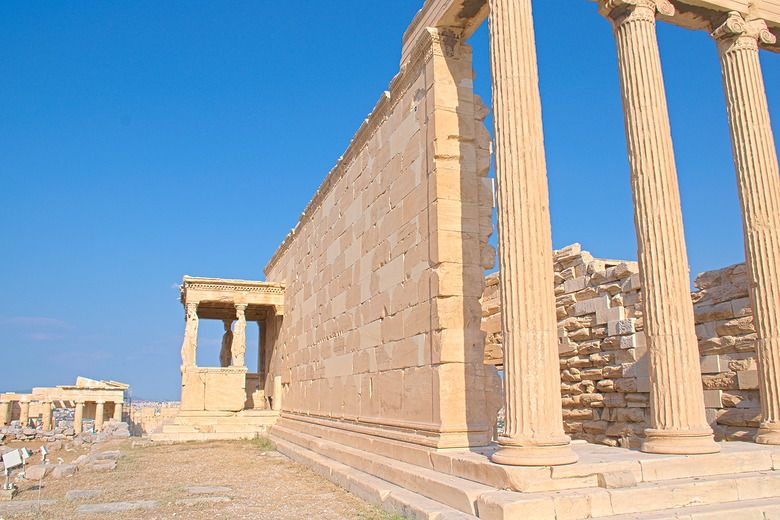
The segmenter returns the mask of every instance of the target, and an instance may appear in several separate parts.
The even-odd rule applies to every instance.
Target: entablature
[[[199,317],[207,319],[230,319],[235,317],[235,305],[246,305],[246,318],[251,321],[260,321],[274,315],[283,315],[285,288],[283,284],[269,282],[185,276],[180,287],[181,301],[184,305],[191,304],[197,304],[198,308],[197,312]]]
[[[710,32],[722,24],[729,12],[739,12],[746,20],[761,19],[765,21],[770,31],[780,37],[780,0],[670,0],[677,10],[673,16],[658,16],[661,20],[690,29]],[[488,0],[426,0],[423,6],[416,15],[403,36],[402,64],[408,60],[416,42],[428,27],[445,27],[461,30],[464,38],[470,36],[488,16]],[[775,52],[780,52],[780,43],[764,47]],[[600,0],[589,0],[596,3]]]

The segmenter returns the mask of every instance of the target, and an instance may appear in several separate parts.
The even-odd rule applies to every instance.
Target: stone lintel
[[[408,61],[417,41],[428,27],[461,29],[464,38],[468,38],[480,25],[487,18],[488,8],[488,0],[426,0],[424,5],[418,12],[404,34],[401,61],[402,65]]]
[[[737,11],[748,19],[761,19],[765,20],[771,32],[780,37],[780,0],[676,0],[674,4],[677,12],[672,16],[659,15],[658,19],[692,30],[702,30],[710,32],[716,24],[730,12]],[[488,16],[488,0],[426,0],[424,5],[417,13],[403,36],[402,64],[407,61],[416,41],[427,27],[446,27],[462,29],[464,39],[469,37]],[[764,45],[765,49],[775,52],[780,52],[780,42],[772,45]]]
[[[186,304],[198,304],[198,317],[206,319],[236,319],[235,305],[247,305],[246,314],[247,319],[251,321],[259,321],[276,314],[280,314],[279,309],[283,309],[285,288],[283,284],[258,281],[195,277],[185,276],[181,286],[181,303]]]

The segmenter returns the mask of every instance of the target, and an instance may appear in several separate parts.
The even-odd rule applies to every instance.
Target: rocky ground
[[[51,461],[63,465],[79,462],[77,471],[56,477],[50,472],[40,481],[18,480],[19,494],[11,501],[0,501],[0,520],[25,519],[85,519],[109,517],[113,520],[143,519],[147,520],[179,518],[191,520],[223,518],[230,519],[342,519],[387,520],[392,518],[280,454],[266,440],[159,445],[133,439],[111,439],[104,442],[53,451],[49,456]],[[101,468],[102,461],[117,460],[114,469]],[[15,441],[4,447],[21,447],[23,443]]]

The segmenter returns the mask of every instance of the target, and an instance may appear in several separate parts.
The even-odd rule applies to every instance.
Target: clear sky
[[[423,0],[182,1],[4,1],[0,3],[0,268],[4,280],[0,297],[0,391],[69,383],[78,375],[129,382],[137,398],[177,398],[183,314],[176,287],[183,275],[260,279],[266,263],[398,69],[402,33]],[[535,0],[535,8],[555,247],[580,242],[597,257],[636,258],[628,171],[613,38],[608,24],[587,0]],[[659,30],[678,164],[692,273],[743,261],[741,225],[717,53],[709,36],[661,24]],[[776,136],[780,136],[780,55],[761,54]],[[473,37],[477,90],[489,103],[490,81],[486,26]],[[202,325],[200,361],[216,365],[221,324]]]

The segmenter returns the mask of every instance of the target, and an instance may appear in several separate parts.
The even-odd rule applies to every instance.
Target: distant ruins
[[[595,259],[575,245],[553,253],[531,0],[427,0],[404,35],[400,70],[264,270],[268,282],[185,278],[181,289],[186,321],[182,353],[182,412],[157,438],[163,440],[249,437],[267,429],[281,451],[384,509],[415,518],[565,519],[610,518],[768,518],[780,514],[780,254],[780,174],[758,55],[759,49],[779,51],[780,0],[598,0],[593,7],[611,23],[617,43],[638,247],[636,263]],[[657,20],[710,33],[721,62],[745,232],[746,264],[699,276],[691,296],[676,167],[655,27]],[[494,143],[484,123],[489,110],[472,90],[472,63],[467,38],[488,18],[493,80]],[[198,319],[224,319],[225,335],[219,368],[195,366]],[[257,372],[249,372],[244,358],[246,321],[257,321],[263,330]],[[500,275],[484,278],[496,259],[490,242],[494,198],[497,203]],[[496,191],[488,174],[495,144]],[[505,423],[496,436],[496,413],[503,404]]]
[[[30,394],[12,393],[0,393],[0,426],[8,426],[13,421],[18,421],[22,427],[27,427],[31,419],[40,419],[42,431],[51,431],[55,426],[52,413],[55,408],[67,408],[75,410],[73,425],[75,434],[82,433],[84,420],[94,421],[94,429],[100,432],[105,421],[111,418],[118,422],[123,421],[123,408],[125,400],[125,392],[129,385],[113,381],[99,381],[79,376],[73,386],[58,386],[53,388],[35,387]]]

